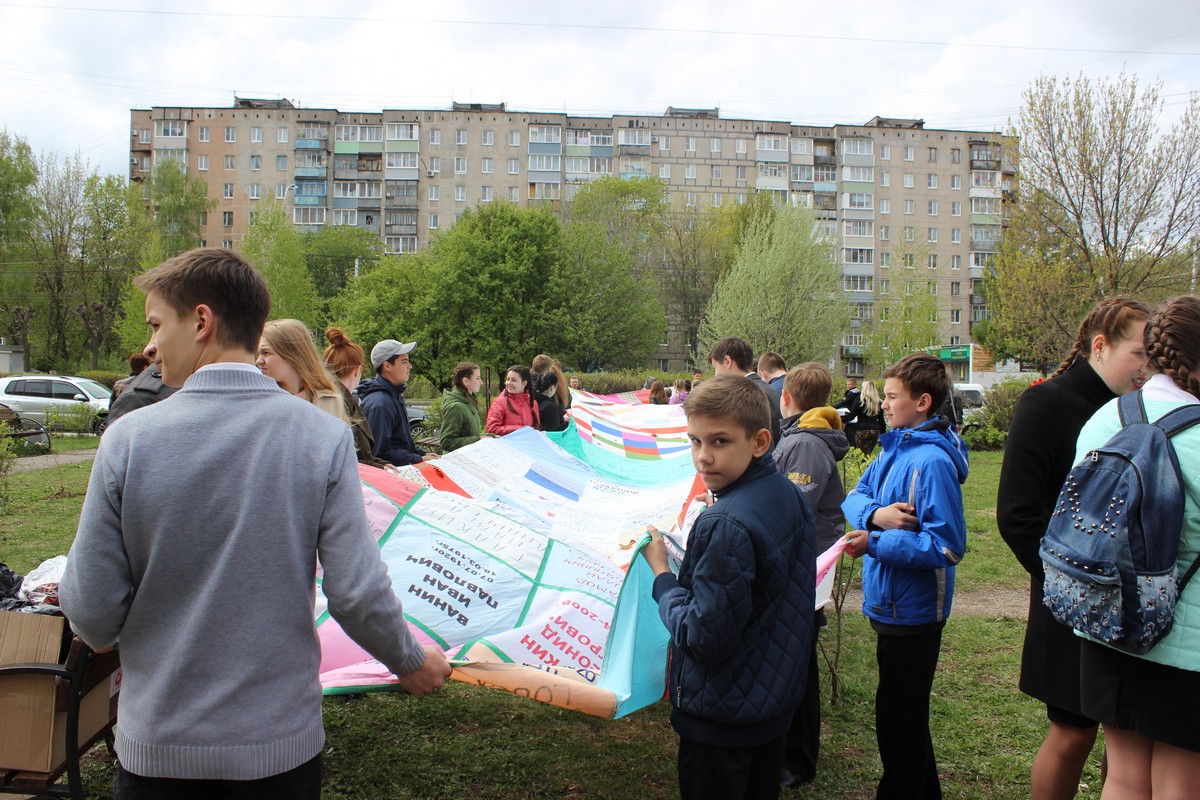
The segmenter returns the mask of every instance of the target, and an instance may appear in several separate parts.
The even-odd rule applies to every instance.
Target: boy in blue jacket
[[[879,681],[876,697],[876,732],[883,773],[876,795],[878,799],[901,798],[917,800],[942,797],[929,724],[929,701],[944,625],[951,611],[955,566],[964,554],[966,534],[961,488],[969,473],[965,447],[944,418],[935,416],[951,389],[943,363],[933,355],[917,354],[902,359],[886,371],[883,409],[892,430],[880,437],[883,453],[873,461],[842,506],[848,525],[857,529],[848,534],[848,554],[865,557],[863,568],[863,611],[876,632]]]
[[[703,382],[683,403],[696,471],[718,501],[695,519],[678,578],[669,569],[665,547],[656,529],[642,553],[657,576],[652,591],[671,639],[668,693],[673,707],[671,723],[680,737],[678,771],[682,799],[778,798],[783,751],[790,722],[804,692],[814,616],[815,562],[813,515],[799,489],[777,471],[769,450],[771,416],[766,396],[748,378],[724,376]]]

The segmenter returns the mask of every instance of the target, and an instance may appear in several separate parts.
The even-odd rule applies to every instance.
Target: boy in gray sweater
[[[409,693],[424,694],[440,687],[451,670],[439,649],[420,647],[409,630],[365,518],[352,437],[347,424],[281,389],[254,366],[255,352],[271,303],[263,278],[234,251],[200,248],[170,259],[134,282],[147,293],[146,312],[152,335],[149,345],[166,384],[183,387],[168,400],[145,408],[109,427],[98,449],[77,533],[60,588],[60,602],[75,632],[93,648],[120,647],[124,677],[116,745],[119,761],[115,797],[320,797],[322,743],[320,651],[314,624],[314,590],[318,559],[330,612],[348,634],[395,673]]]

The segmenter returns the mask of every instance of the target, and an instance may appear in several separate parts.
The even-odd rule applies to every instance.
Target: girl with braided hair
[[[1061,486],[1075,461],[1076,440],[1085,423],[1105,403],[1140,386],[1146,364],[1143,334],[1150,308],[1136,299],[1120,297],[1098,303],[1082,322],[1073,347],[1051,379],[1028,388],[1018,401],[1009,431],[998,489],[997,520],[1001,535],[1030,576],[1030,600],[1019,687],[1022,691],[1046,704],[1049,730],[1032,764],[1031,787],[1033,800],[1065,800],[1075,797],[1082,771],[1097,736],[1097,721],[1082,714],[1080,703],[1079,664],[1080,640],[1071,629],[1056,622],[1043,603],[1044,571],[1038,550]]]
[[[493,401],[489,409],[486,420],[486,432],[500,436],[510,433],[522,427],[530,426],[540,430],[540,420],[532,383],[532,376],[529,368],[522,365],[513,365],[506,372],[505,389]]]
[[[1103,724],[1108,757],[1108,773],[1102,798],[1195,798],[1200,775],[1200,593],[1190,581],[1176,604],[1171,631],[1146,654],[1133,655],[1081,638],[1081,704],[1083,713]],[[1145,344],[1153,374],[1141,391],[1147,418],[1153,422],[1183,405],[1200,403],[1200,299],[1186,295],[1169,299],[1152,314],[1146,326]],[[1184,482],[1184,520],[1176,566],[1181,576],[1200,555],[1200,425],[1180,431],[1171,440]],[[1078,457],[1108,441],[1121,427],[1116,403],[1111,402],[1098,411],[1080,432],[1077,450]]]

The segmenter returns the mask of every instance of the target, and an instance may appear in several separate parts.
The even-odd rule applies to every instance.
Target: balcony
[[[326,202],[326,196],[295,195],[293,199],[296,206],[324,206]]]
[[[986,306],[986,299],[983,295],[977,294],[971,294],[969,297],[970,304],[974,306]]]
[[[325,178],[327,173],[327,167],[323,166],[319,167],[298,167],[294,169],[294,177],[299,178]]]
[[[417,235],[417,224],[407,225],[385,225],[385,235],[391,236],[402,235]]]
[[[843,359],[850,358],[858,358],[863,356],[864,352],[864,348],[861,346],[842,345],[840,349],[841,356]]]
[[[975,252],[995,252],[999,243],[995,240],[989,239],[971,239],[971,250]]]
[[[328,139],[297,139],[295,142],[295,149],[313,149],[328,150]]]
[[[813,165],[827,165],[836,166],[837,162],[836,156],[830,155],[813,155]]]

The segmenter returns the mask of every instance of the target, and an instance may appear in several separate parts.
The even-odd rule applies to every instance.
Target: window
[[[928,268],[932,270],[936,270],[938,266],[938,258],[937,254],[930,254],[928,258]],[[931,293],[936,294],[936,289]]]
[[[202,143],[206,143],[210,142],[210,128],[206,126],[203,126],[198,129],[198,141]]]
[[[710,138],[710,154],[721,154],[722,150],[722,140],[718,138]]]
[[[590,159],[590,172],[596,174],[612,174],[612,159],[607,157],[595,157]]]
[[[736,171],[735,176],[738,181],[747,181],[747,167],[743,165],[736,167]],[[738,202],[745,202],[742,200]],[[745,197],[742,194],[741,197]]]
[[[961,228],[952,228],[951,241],[953,243],[961,243]]]
[[[934,243],[938,242],[939,235],[937,227],[929,227],[927,231],[927,241],[930,243]]]
[[[886,279],[881,279],[879,285],[879,294],[884,295],[890,294],[890,280]]]
[[[938,175],[935,173],[929,173],[927,177],[927,187],[930,189],[938,189]]]
[[[880,252],[879,257],[879,264],[881,268],[890,268],[891,264],[891,252]]]
[[[334,209],[332,215],[331,224],[337,226],[355,226],[358,224],[357,217],[358,213],[356,209]]]
[[[845,236],[869,237],[873,235],[873,222],[868,220],[845,220],[843,226],[843,231]]]
[[[197,171],[209,171],[209,155],[199,155],[197,159]]]
[[[711,181],[718,181],[722,180],[722,166],[718,165],[714,165],[711,169]]]
[[[914,160],[914,146],[904,146],[904,161],[910,162]]]
[[[873,194],[867,193],[847,193],[847,208],[856,209],[871,209],[873,206]]]
[[[481,134],[481,142],[482,146],[494,146],[494,131],[490,129],[485,129]]]
[[[890,214],[890,199],[881,199],[879,206],[879,212],[881,215],[886,214]]]
[[[617,133],[617,144],[624,145],[648,145],[650,142],[650,132],[643,128],[621,128]],[[529,129],[529,140],[533,143],[533,128]]]
[[[529,126],[529,139],[530,143],[557,143],[561,142],[561,127],[557,126]],[[642,128],[639,132],[645,135],[645,144],[649,144],[649,131]]]
[[[492,202],[494,198],[493,193],[493,187],[489,186],[483,186],[481,189],[481,202]]]
[[[222,226],[229,227],[233,225],[233,211],[223,211],[222,214]]]
[[[694,164],[689,164],[685,166],[685,179],[690,180],[695,180],[696,176],[696,168]]]
[[[454,157],[454,173],[457,175],[466,174],[467,170],[467,157]]]
[[[233,241],[226,239],[227,240],[222,240],[221,244],[221,248],[231,250],[233,249]]]
[[[880,150],[880,160],[890,160],[890,145],[882,144]]]
[[[419,155],[415,152],[388,152],[385,156],[385,166],[390,169],[397,168],[415,169],[419,167]]]
[[[416,252],[416,245],[417,241],[415,236],[387,236],[385,239],[385,249],[388,253],[399,254],[403,254]]]
[[[845,248],[843,252],[843,262],[851,264],[874,264],[874,251],[870,248]]]
[[[519,202],[519,187],[509,187],[508,192],[508,198],[509,202],[515,203]]]
[[[697,192],[686,192],[685,203],[687,207],[695,207],[697,200]]]
[[[848,166],[843,168],[843,180],[851,181],[874,182],[874,167]]]
[[[696,150],[696,137],[685,137],[685,152],[690,153],[694,153]]]
[[[813,167],[813,180],[819,182],[832,182],[836,181],[836,167],[831,165],[818,165]]]
[[[559,185],[556,183],[552,184],[546,183],[535,183],[530,185],[530,199],[539,200],[559,200]]]
[[[792,154],[806,154],[811,155],[813,151],[813,140],[809,138],[793,138],[791,141]]]
[[[739,139],[735,141],[735,152],[738,154],[747,154],[747,141],[743,139]]]
[[[566,134],[566,145],[571,146],[588,146],[590,143],[590,131],[577,129],[567,129]]]
[[[276,155],[276,171],[287,171],[287,155]]]
[[[861,291],[872,292],[874,287],[873,284],[874,280],[873,276],[843,276],[843,287],[844,291]]]
[[[961,255],[951,255],[951,270],[959,270],[961,267]]]
[[[439,128],[431,128],[429,132],[429,143],[432,145],[440,145],[441,141],[441,132]]]
[[[231,126],[227,126],[225,129],[225,134],[224,139],[226,143],[236,143],[236,127]]]
[[[938,216],[938,201],[932,200],[928,202],[928,216]]]
[[[958,148],[951,148],[951,161],[953,164],[957,164],[961,163],[961,150]]]
[[[181,120],[159,120],[155,122],[156,128],[156,136],[163,137],[181,137],[185,136],[185,123]]]
[[[529,171],[554,171],[556,172],[561,170],[561,157],[557,155],[529,155]]]
[[[951,316],[950,320],[951,324],[961,324],[961,309],[951,309]]]
[[[721,201],[722,195],[719,193],[711,193],[711,203],[712,207],[717,208],[721,206]]]
[[[234,183],[223,183],[223,198],[228,199],[232,199],[234,196]]]
[[[436,185],[428,186],[428,199],[431,201],[438,201],[440,198],[440,187]]]
[[[510,131],[508,135],[508,146],[513,147],[520,146],[521,140],[520,131]]]
[[[519,174],[519,158],[509,158],[507,164],[508,162],[508,174],[513,175]]]
[[[938,159],[938,152],[936,147],[928,147],[928,163],[936,163]]]
[[[287,127],[278,127],[277,130],[277,143],[287,143],[289,140],[289,131]]]
[[[957,281],[950,282],[950,292],[951,296],[961,296],[961,282]]]
[[[613,138],[611,134],[597,132],[593,131],[590,135],[591,146],[611,147],[613,144]]]
[[[467,137],[467,131],[464,129],[456,129],[455,136],[455,144],[459,146],[467,145],[468,142]]]
[[[262,166],[262,159],[261,155],[250,155],[250,169],[253,171],[261,170]]]
[[[843,140],[843,150],[844,154],[857,155],[872,155],[873,151],[873,140],[865,138],[851,138]]]
[[[590,159],[587,157],[580,156],[576,157],[566,157],[564,163],[564,168],[567,173],[572,174],[580,174],[589,172]]]
[[[792,165],[792,180],[798,182],[813,182],[815,177],[814,166],[810,165]]]
[[[890,171],[881,171],[880,173],[879,184],[882,187],[890,187]]]
[[[905,200],[903,205],[905,215],[911,215],[915,214],[915,200]]]
[[[224,158],[224,170],[235,170],[235,156],[231,155],[225,155]]]
[[[999,188],[1000,184],[998,172],[989,170],[974,170],[971,172],[972,182],[972,186],[978,188]]]
[[[455,202],[466,202],[466,187],[462,185],[456,185],[454,188]]]
[[[951,204],[951,215],[956,217],[961,216],[961,202],[953,201]]]
[[[261,184],[254,183],[249,185],[248,194],[250,200],[257,200],[261,198]]]
[[[881,225],[879,228],[879,237],[881,241],[890,241],[890,225]]]
[[[481,161],[481,173],[485,174],[489,174],[493,173],[493,158],[483,158]]]
[[[670,145],[671,141],[669,136],[660,136],[658,138],[659,148],[660,152],[666,152],[670,150]]]
[[[428,216],[428,229],[433,230],[438,229],[439,225],[439,215],[436,213],[430,213]]]
[[[903,233],[904,241],[909,242],[914,241],[915,237],[915,228],[912,226],[904,226]]]
[[[951,176],[951,190],[957,190],[961,189],[961,176],[956,174]]]
[[[870,320],[872,317],[872,312],[873,306],[869,303],[856,303],[854,306],[854,318],[861,320]]]
[[[665,162],[660,164],[659,171],[659,175],[660,179],[669,180],[671,171],[671,165]]]
[[[787,178],[787,165],[782,163],[762,162],[757,163],[757,173],[759,177],[770,178]]]
[[[276,186],[276,192],[275,194],[277,199],[284,200],[288,189],[288,184],[284,183],[278,183]]]
[[[999,198],[977,197],[972,197],[970,200],[972,214],[979,214],[996,215],[1001,213],[1001,201]]]
[[[429,170],[436,174],[440,173],[441,169],[441,158],[434,156],[429,159]]]
[[[250,141],[253,143],[261,143],[263,139],[263,132],[261,127],[251,127],[251,137]]]
[[[756,137],[756,147],[758,150],[787,152],[787,136],[768,134],[758,134]]]
[[[903,178],[903,184],[904,188],[909,189],[914,188],[915,184],[915,175],[912,173],[904,173]]]
[[[419,125],[412,123],[390,123],[386,125],[386,139],[390,141],[400,140],[409,141],[414,141],[419,140]]]

